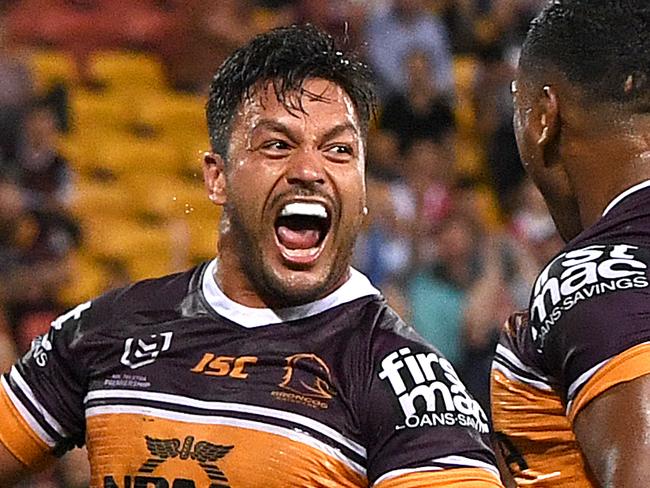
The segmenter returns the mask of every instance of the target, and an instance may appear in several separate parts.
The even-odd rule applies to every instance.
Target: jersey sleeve
[[[53,321],[48,333],[34,340],[30,351],[0,379],[0,441],[20,462],[29,467],[35,467],[51,457],[61,455],[75,445],[82,445],[85,433],[83,404],[86,380],[86,369],[79,355],[80,345],[83,341],[82,327],[92,303],[86,302]]]
[[[650,373],[650,283],[648,278],[649,250],[629,245],[594,245],[564,253],[554,260],[539,278],[535,286],[531,303],[531,339],[544,367],[557,380],[569,419],[573,421],[578,413],[593,399],[615,385],[633,380]]]
[[[368,478],[372,486],[387,488],[395,486],[418,487],[431,486],[486,487],[501,486],[494,456],[489,446],[489,420],[478,402],[471,397],[451,364],[437,351],[418,337],[412,329],[399,321],[390,331],[384,329],[373,345],[372,362],[373,366],[366,405],[367,424],[365,428],[368,448]]]

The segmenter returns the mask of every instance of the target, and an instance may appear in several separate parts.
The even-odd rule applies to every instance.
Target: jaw
[[[314,252],[314,257],[305,258],[305,262],[301,262],[293,256],[287,259],[287,251],[273,239],[272,245],[267,245],[262,255],[260,272],[267,295],[281,302],[281,307],[304,304],[324,297],[340,286],[347,279],[352,248],[352,244],[345,239],[341,240],[341,235],[333,228]]]

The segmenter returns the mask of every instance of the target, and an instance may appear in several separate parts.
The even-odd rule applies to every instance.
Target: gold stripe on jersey
[[[172,486],[175,479],[191,480],[197,488],[210,486],[246,488],[304,487],[312,486],[353,488],[367,486],[367,479],[338,459],[319,449],[277,434],[229,425],[194,423],[134,413],[105,413],[87,417],[87,443],[90,461],[93,470],[91,484],[93,488],[136,486],[136,478],[140,478],[140,484],[161,482],[161,486]]]
[[[592,400],[610,388],[619,384],[633,380],[650,373],[650,344],[646,343],[635,346],[616,356],[609,361],[592,376],[583,387],[571,405],[569,413],[569,418],[572,423],[579,412]]]
[[[492,392],[492,410],[494,429],[498,436],[499,446],[508,462],[508,466],[520,486],[528,486],[552,488],[568,486],[576,488],[591,488],[595,486],[590,480],[585,467],[585,463],[559,396],[552,392],[544,391],[516,380],[508,378],[498,370],[493,370],[491,382]]]
[[[436,488],[440,487],[463,488],[494,488],[503,486],[497,478],[486,470],[478,468],[456,468],[437,471],[430,471],[409,473],[384,480],[373,486],[377,488]]]
[[[0,410],[6,414],[0,417],[0,441],[21,463],[31,468],[37,468],[55,459],[49,454],[50,448],[38,436],[27,423],[23,417],[13,404],[3,386],[0,386]]]

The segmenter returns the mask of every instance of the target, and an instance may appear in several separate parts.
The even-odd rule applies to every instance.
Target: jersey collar
[[[205,269],[202,281],[202,291],[209,305],[221,316],[246,328],[252,328],[275,324],[308,317],[318,314],[342,304],[350,302],[362,297],[381,294],[362,273],[352,268],[350,278],[341,286],[329,295],[319,300],[298,306],[280,309],[258,308],[247,307],[228,298],[218,286],[213,275],[217,265],[217,260],[213,259]]]
[[[646,180],[639,183],[624,191],[614,198],[607,206],[603,212],[602,217],[606,216],[611,210],[623,200],[632,194],[637,192],[650,186],[650,180]]]

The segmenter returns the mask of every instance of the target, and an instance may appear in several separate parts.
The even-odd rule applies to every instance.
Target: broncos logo
[[[312,353],[299,353],[286,358],[287,364],[284,369],[285,373],[280,387],[302,395],[315,398],[330,399],[336,394],[331,385],[332,380],[330,371],[326,363],[319,357]]]
[[[196,460],[206,473],[212,482],[211,487],[227,487],[228,480],[224,473],[218,468],[215,462],[223,457],[233,449],[233,444],[228,446],[215,444],[205,441],[200,441],[194,444],[195,437],[191,436],[187,436],[181,444],[180,439],[156,439],[145,435],[146,444],[151,456],[140,468],[139,471],[145,473],[151,473],[160,465],[171,458],[178,458],[184,460],[189,459]]]

